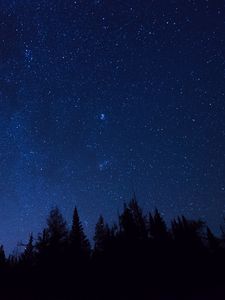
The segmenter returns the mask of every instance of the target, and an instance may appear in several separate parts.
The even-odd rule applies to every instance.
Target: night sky
[[[158,207],[167,220],[179,214],[184,214],[190,218],[201,218],[207,221],[214,231],[219,228],[225,208],[225,2],[214,0],[76,0],[0,0],[0,240],[10,252],[18,241],[26,241],[30,232],[37,233],[43,228],[48,211],[57,204],[69,222],[76,204],[86,231],[90,237],[100,212],[111,223],[122,208],[123,202],[129,200],[134,190],[142,207],[147,211]]]

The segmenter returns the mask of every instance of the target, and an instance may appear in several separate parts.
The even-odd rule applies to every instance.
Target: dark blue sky
[[[57,204],[69,221],[76,204],[86,229],[90,235],[99,214],[103,213],[109,222],[115,218],[124,201],[129,200],[134,188],[141,205],[147,210],[157,207],[164,213],[167,220],[179,214],[184,214],[191,218],[199,217],[208,221],[214,230],[220,226],[225,206],[225,2],[213,0],[142,0],[90,0],[86,1],[52,0],[0,0],[0,241],[10,251],[19,240],[26,241],[29,232],[39,232],[44,225],[46,216],[52,207]]]

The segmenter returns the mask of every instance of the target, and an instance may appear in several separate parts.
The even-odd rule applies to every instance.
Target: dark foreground
[[[129,299],[154,300],[225,300],[225,260],[224,235],[222,230],[221,237],[215,237],[209,228],[199,220],[188,220],[182,216],[173,220],[169,229],[157,209],[154,214],[144,215],[134,198],[127,206],[125,205],[117,223],[110,227],[105,223],[103,217],[99,218],[95,228],[94,247],[90,247],[89,241],[86,237],[76,209],[74,211],[72,226],[69,230],[63,217],[57,208],[52,210],[47,220],[47,226],[35,240],[32,235],[20,255],[5,258],[3,246],[0,250],[0,299],[5,300],[17,299],[30,300],[34,299],[87,300],[121,300]]]

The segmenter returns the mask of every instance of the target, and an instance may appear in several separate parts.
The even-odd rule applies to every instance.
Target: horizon
[[[94,243],[93,239],[95,228],[95,224],[96,226],[99,216],[103,216],[105,223],[111,226],[115,225],[119,227],[118,216],[122,214],[125,205],[127,206],[131,200],[136,199],[139,205],[139,202],[135,193],[135,198],[134,198],[134,194],[127,202],[124,202],[120,209],[121,210],[117,210],[117,217],[115,214],[115,219],[113,219],[109,222],[105,219],[104,215],[100,214],[93,225],[91,229],[89,228],[91,227],[88,223],[88,221],[84,221],[80,218],[81,223],[83,227],[84,232],[87,236],[92,248]],[[171,230],[171,225],[172,221],[176,220],[180,217],[184,216],[187,220],[192,221],[203,221],[203,226],[206,235],[206,229],[209,228],[214,233],[217,238],[222,239],[225,216],[221,221],[217,228],[211,228],[207,221],[200,218],[187,218],[187,216],[182,214],[174,216],[170,220],[163,212],[159,211],[159,212],[166,224],[169,233]],[[2,244],[6,254],[8,258],[12,255],[18,255],[23,252],[26,244],[29,240],[29,236],[32,235],[36,243],[38,237],[43,231],[47,226],[46,220],[49,216],[51,211],[59,206],[55,206],[50,209],[48,214],[46,216],[45,221],[42,228],[40,228],[40,231],[36,232],[29,231],[29,233],[26,240],[18,240],[16,245],[11,249],[7,249],[4,244]],[[65,218],[67,228],[69,233],[72,227],[72,216],[75,208],[77,208],[76,205],[72,211],[71,210],[71,215],[69,220]],[[150,211],[146,211],[141,207],[143,214],[143,216],[148,218],[149,214],[154,214],[158,207],[156,207]],[[59,210],[64,218],[64,213]],[[80,215],[78,209],[78,215]]]

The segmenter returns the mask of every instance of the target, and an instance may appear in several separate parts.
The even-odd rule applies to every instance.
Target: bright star
[[[103,113],[101,113],[100,116],[100,120],[104,121],[106,118],[105,114]]]

